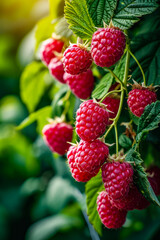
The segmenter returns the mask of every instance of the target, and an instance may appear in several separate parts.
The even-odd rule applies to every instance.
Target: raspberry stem
[[[144,83],[144,86],[146,86],[146,80],[144,72],[138,60],[135,56],[131,51],[129,48],[128,50],[130,54],[137,64],[142,74]]]
[[[123,84],[121,84],[121,95],[119,107],[117,114],[113,122],[110,126],[107,131],[104,135],[103,138],[106,138],[109,133],[112,129],[114,126],[115,130],[116,144],[116,153],[118,150],[118,138],[117,123],[121,114],[124,98],[125,91],[127,83],[129,67],[130,57],[129,45],[128,47],[127,45],[126,58],[125,70],[124,73]]]
[[[113,77],[114,77],[116,81],[122,85],[123,85],[123,83],[111,69],[104,67],[103,69],[110,72]]]
[[[122,92],[121,88],[120,90],[114,90],[107,93],[99,102],[102,103],[105,98],[110,95],[116,93]]]

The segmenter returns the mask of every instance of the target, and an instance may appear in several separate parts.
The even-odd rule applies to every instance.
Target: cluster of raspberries
[[[126,219],[127,211],[135,209],[142,210],[149,206],[150,204],[145,198],[139,191],[133,182],[133,170],[130,164],[126,162],[117,162],[109,162],[104,164],[102,168],[102,177],[105,189],[105,190],[100,193],[97,199],[97,209],[102,222],[107,228],[120,228],[124,224]],[[160,195],[160,168],[156,167],[152,167],[147,171],[148,175],[148,179],[156,195]]]
[[[71,90],[77,97],[82,99],[86,99],[90,96],[94,86],[94,78],[92,72],[90,68],[93,60],[98,66],[103,67],[109,67],[115,64],[122,56],[125,48],[126,42],[125,36],[123,32],[117,28],[113,27],[109,27],[105,28],[100,28],[93,34],[91,46],[91,52],[86,46],[79,43],[75,44],[72,44],[64,51],[63,58],[61,53],[65,43],[58,39],[52,38],[48,39],[43,42],[41,52],[41,59],[44,63],[49,69],[50,73],[53,77],[59,81],[64,84],[68,84]]]

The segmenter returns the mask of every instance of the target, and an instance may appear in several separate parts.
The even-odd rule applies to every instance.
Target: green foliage
[[[69,22],[69,28],[78,36],[84,40],[90,40],[95,30],[95,28],[92,20],[88,12],[86,1],[87,0],[80,0],[82,1],[76,0],[71,0],[73,1],[67,0],[65,2],[65,19],[66,17],[68,24]]]
[[[45,90],[45,78],[47,77],[48,73],[48,71],[46,67],[40,62],[33,62],[27,66],[23,72],[22,76],[21,74],[20,85],[21,97],[23,101],[27,106],[29,111],[32,112],[33,112],[40,100]]]
[[[141,117],[139,121],[139,124],[137,130],[137,135],[136,139],[138,143],[140,142],[143,136],[149,133],[149,131],[153,130],[157,128],[160,122],[160,101],[156,101],[156,102],[151,104],[146,107],[144,112]]]
[[[130,149],[128,153],[127,152],[126,161],[127,161],[131,163],[134,169],[135,181],[138,187],[141,192],[148,200],[154,204],[159,206],[160,208],[160,203],[157,198],[147,178],[147,174],[144,169],[142,165],[143,161],[141,158],[139,153],[133,149]]]
[[[69,202],[75,198],[74,195],[75,190],[68,180],[65,180],[60,177],[54,177],[50,182],[48,186],[48,188],[46,192],[46,199],[47,205],[51,212],[56,213],[60,212]]]
[[[22,121],[20,125],[16,127],[16,130],[21,130],[26,127],[33,123],[33,122],[37,121],[38,125],[37,129],[40,134],[42,134],[42,129],[44,126],[44,125],[48,123],[47,119],[51,117],[52,109],[52,107],[51,106],[47,106],[43,108],[42,108],[39,110],[35,112],[30,114],[27,118]]]
[[[128,148],[132,147],[132,142],[130,138],[123,134],[122,133],[119,137],[119,144],[120,144],[122,148],[128,149]]]
[[[134,54],[140,63],[145,73],[147,84],[148,85],[152,84],[153,85],[158,85],[160,81],[160,61],[159,57],[160,51],[160,16],[156,14],[153,14],[149,17],[148,15],[145,19],[145,21],[143,21],[138,29],[135,29],[136,33],[132,38],[131,43],[131,48],[134,53]],[[142,82],[142,76],[140,71],[137,65],[133,59],[131,59],[130,66],[132,73],[133,78],[138,82]],[[159,13],[159,11],[156,12]]]
[[[87,2],[89,13],[92,18],[93,22],[94,22],[95,26],[103,26],[103,23],[109,24],[110,21],[113,16],[114,12],[115,9],[117,4],[117,0],[87,0]]]
[[[108,91],[112,84],[113,80],[113,76],[109,73],[107,73],[100,81],[96,86],[93,92],[92,93],[92,97],[97,99],[101,99]]]
[[[152,13],[158,6],[157,1],[143,0],[144,1],[138,0],[127,0],[123,1],[121,0],[119,1],[112,20],[113,20],[113,24],[123,30],[124,29],[129,29],[132,25],[138,21],[141,16]]]
[[[76,217],[66,216],[62,214],[61,215],[59,214],[60,215],[51,216],[43,219],[31,226],[31,227],[28,231],[26,236],[26,240],[44,240],[49,239],[54,236],[59,231],[61,231],[65,229],[69,229],[74,227],[78,228],[80,223],[78,218]]]
[[[97,211],[97,205],[96,203],[98,195],[101,191],[105,190],[102,180],[101,171],[97,174],[98,175],[94,177],[88,182],[87,183],[85,187],[85,191],[87,199],[86,198],[87,206],[87,213],[89,217],[89,220],[94,227],[96,231],[97,231],[99,235],[102,235],[102,224]]]

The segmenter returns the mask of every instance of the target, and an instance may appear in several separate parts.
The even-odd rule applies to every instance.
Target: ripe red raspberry
[[[83,72],[87,71],[87,70],[90,66],[92,62],[91,54],[83,45],[77,44],[73,44],[69,48],[68,47],[64,53],[63,64],[64,62],[65,70],[66,72],[73,75],[76,75]]]
[[[97,103],[92,100],[88,100],[82,103],[77,111],[76,124],[76,131],[79,137],[83,139],[82,140],[86,141],[90,141],[94,140],[99,137],[104,133],[109,120],[109,115],[107,111]]]
[[[108,110],[109,118],[110,118],[112,119],[116,117],[119,107],[120,100],[115,98],[107,97],[103,100],[102,104],[103,103],[104,103],[109,111]],[[108,124],[112,124],[112,122],[110,119]]]
[[[120,30],[116,28],[112,27],[111,28],[107,27],[108,28],[101,28],[96,31],[93,35],[92,39],[91,48],[92,58],[93,56],[94,61],[98,66],[103,67],[109,67],[113,65],[122,57],[125,47],[126,43],[126,39],[124,33]]]
[[[122,162],[124,163],[113,161],[115,162],[110,162],[103,165],[102,168],[102,177],[105,188],[109,198],[116,200],[117,199],[123,198],[129,191],[130,185],[133,181],[133,171],[132,167],[129,163],[125,162]]]
[[[64,83],[62,84],[66,83],[63,77],[64,75],[64,70],[63,63],[56,57],[54,58],[50,61],[50,62],[48,67],[51,75],[57,80],[62,83]]]
[[[87,71],[88,72],[84,72],[80,74],[76,75],[72,75],[68,73],[65,73],[64,75],[64,79],[65,81],[69,86],[72,91],[77,97],[82,99],[86,99],[90,96],[94,86],[94,80],[92,72],[89,68]]]
[[[139,191],[135,185],[133,183],[130,187],[128,194],[123,198],[116,200],[110,200],[113,205],[119,209],[130,210],[136,209],[141,210],[149,206],[150,204],[145,198]]]
[[[77,151],[77,147],[75,146],[71,146],[69,149],[68,153],[67,151],[67,156],[69,165],[72,175],[72,176],[76,181],[81,182],[86,182],[88,181],[98,173],[99,169],[98,169],[94,172],[93,173],[89,173],[84,171],[79,170],[79,169],[76,164],[75,161],[75,156]]]
[[[75,162],[76,162],[78,168],[82,171],[86,171],[90,173],[92,173],[96,170],[99,169],[106,160],[108,158],[109,150],[106,144],[105,144],[99,140],[94,140],[96,141],[89,142],[81,141],[78,146],[77,151],[75,158]]]
[[[138,117],[140,117],[143,113],[146,106],[151,103],[156,101],[157,99],[156,93],[146,88],[138,89],[135,88],[129,92],[129,94],[127,102],[130,109],[132,113]]]
[[[53,152],[57,152],[58,154],[63,155],[66,153],[69,148],[70,144],[67,142],[71,142],[72,140],[73,129],[72,126],[66,123],[54,123],[54,122],[52,123],[44,126],[42,132],[44,136],[44,139],[46,143]]]
[[[158,166],[154,166],[147,170],[147,173],[149,173],[148,179],[156,195],[160,195],[160,168],[156,167]]]
[[[97,199],[97,209],[101,220],[104,225],[108,228],[112,228],[116,229],[122,227],[123,224],[125,223],[127,211],[125,210],[120,210],[117,208],[111,205],[110,201],[109,200],[106,192],[104,191],[100,193]]]
[[[54,39],[55,38],[51,38],[47,39],[47,40],[43,42],[41,50],[41,59],[44,63],[44,64],[48,66],[49,62],[50,64],[51,59],[55,57],[54,51],[55,52],[56,52],[60,53],[62,50],[64,44],[65,43],[60,40]]]

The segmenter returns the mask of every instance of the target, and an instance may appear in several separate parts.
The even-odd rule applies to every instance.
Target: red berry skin
[[[51,59],[55,57],[54,51],[55,52],[56,52],[60,53],[62,50],[64,44],[65,43],[60,40],[55,39],[51,38],[50,38],[46,40],[45,40],[42,45],[41,52],[41,59],[46,66],[50,63]]]
[[[151,103],[156,101],[157,99],[156,93],[147,89],[134,89],[129,92],[129,93],[127,102],[130,109],[132,113],[138,117],[140,117],[143,113],[146,106]]]
[[[92,59],[90,51],[89,51],[84,47],[80,45],[74,44],[69,47],[68,47],[64,53],[63,61],[65,69],[66,72],[73,75],[76,75],[86,71],[88,70],[92,63]]]
[[[90,141],[94,140],[102,135],[105,131],[109,121],[109,116],[108,112],[97,103],[93,102],[93,100],[88,100],[82,103],[77,111],[76,124],[76,131],[78,135],[82,140],[86,141]]]
[[[55,57],[56,58],[53,58],[50,62],[48,67],[51,75],[58,81],[64,84],[66,83],[63,77],[64,75],[64,69],[63,64],[59,59]]]
[[[104,191],[100,193],[97,199],[97,210],[99,215],[102,222],[107,228],[112,229],[116,229],[122,227],[123,224],[125,223],[127,211],[125,210],[120,210],[112,205],[111,204],[109,200],[106,192]]]
[[[75,157],[75,161],[77,165],[78,168],[82,171],[86,171],[92,174],[94,171],[99,170],[102,165],[106,160],[108,158],[109,150],[106,144],[105,144],[99,140],[95,140],[91,142],[89,142],[81,141],[78,146],[77,148],[77,152]]]
[[[112,119],[116,117],[119,107],[120,101],[119,99],[108,97],[106,97],[103,101],[102,103],[104,103],[109,111],[108,110],[109,118],[110,118]],[[108,124],[110,124],[108,125],[112,124],[113,121],[111,120],[110,119]]]
[[[69,149],[70,145],[71,144],[67,143],[72,141],[73,130],[72,126],[66,123],[50,123],[52,124],[45,125],[42,131],[43,135],[44,135],[44,139],[46,143],[49,147],[52,152],[56,152],[60,155],[64,155],[67,151]]]
[[[134,184],[133,183],[130,187],[128,194],[123,198],[116,200],[112,200],[111,198],[111,203],[116,207],[119,209],[129,210],[133,210],[136,209],[140,210],[144,209],[150,205],[150,202],[147,201],[143,195],[142,195]]]
[[[122,162],[111,162],[104,164],[102,167],[102,177],[105,188],[108,195],[111,199],[115,200],[119,199],[124,198],[124,196],[128,194],[130,186],[130,185],[133,181],[133,171],[132,167],[129,163],[125,162],[121,163]]]
[[[77,151],[77,147],[75,146],[71,146],[68,151],[67,154],[68,161],[72,176],[76,181],[81,182],[86,182],[88,181],[98,173],[99,169],[97,169],[97,171],[91,173],[85,172],[87,171],[82,171],[78,168],[76,163],[75,162],[75,156]]]
[[[96,64],[101,67],[109,67],[113,65],[122,57],[125,47],[126,43],[126,39],[124,33],[120,30],[115,28],[111,28],[107,27],[108,28],[99,28],[93,35],[91,45],[91,51],[93,59]]]
[[[64,79],[65,81],[69,86],[71,90],[74,94],[76,96],[81,99],[86,99],[90,96],[94,86],[94,80],[92,72],[89,68],[86,72],[81,73],[77,75],[72,75],[68,73],[65,73],[64,75]]]
[[[156,195],[160,195],[160,168],[156,167],[158,166],[155,166],[151,167],[151,168],[147,170],[147,173],[151,174],[150,175],[149,177],[148,175],[148,179]]]

